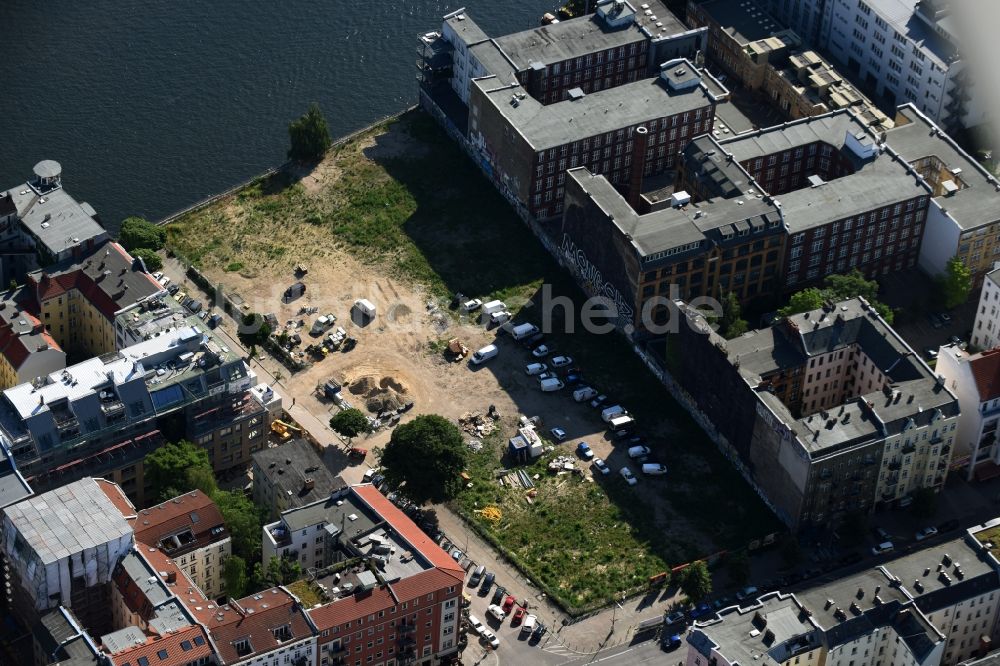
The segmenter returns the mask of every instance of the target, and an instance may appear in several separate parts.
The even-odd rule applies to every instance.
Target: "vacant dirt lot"
[[[310,345],[309,329],[317,316],[329,313],[359,342],[350,353],[334,352],[302,372],[281,372],[285,393],[323,422],[337,408],[315,392],[328,377],[347,385],[344,397],[363,410],[371,400],[414,403],[402,420],[424,413],[438,413],[452,420],[495,406],[501,415],[501,430],[483,438],[483,448],[470,457],[471,486],[456,501],[466,514],[489,503],[501,506],[505,518],[496,526],[475,522],[549,593],[577,609],[603,603],[673,565],[726,548],[740,547],[776,528],[773,518],[731,467],[618,336],[554,331],[546,338],[559,352],[572,355],[589,383],[635,413],[655,457],[671,469],[667,477],[643,477],[622,446],[613,447],[596,410],[572,400],[569,390],[543,394],[523,370],[531,355],[507,336],[499,337],[500,356],[479,367],[447,362],[442,352],[448,339],[457,336],[471,351],[495,340],[496,334],[448,309],[443,301],[459,290],[469,297],[498,298],[513,306],[538,301],[541,284],[580,303],[579,291],[503,201],[428,118],[418,113],[335,149],[317,168],[256,183],[238,194],[168,226],[168,242],[173,252],[198,266],[214,282],[239,293],[253,312],[274,313],[281,325]],[[541,417],[543,436],[555,425],[566,429],[568,438],[528,468],[538,476],[534,498],[517,486],[497,483],[497,473],[512,465],[502,456],[520,415]],[[549,475],[545,464],[557,454],[570,455],[583,438],[614,472],[595,478],[589,464],[576,459],[577,474]],[[281,300],[298,264],[306,264],[305,294],[288,304]],[[352,321],[350,308],[358,297],[373,301],[379,314],[366,326]],[[390,432],[384,429],[354,443],[371,448],[387,443]],[[627,463],[640,479],[635,487],[626,486],[617,471]],[[517,318],[536,320],[538,307],[526,307]],[[277,362],[264,360],[267,369],[277,369]]]

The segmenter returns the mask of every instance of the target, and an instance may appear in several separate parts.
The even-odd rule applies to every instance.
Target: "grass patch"
[[[225,272],[237,272],[241,271],[244,267],[243,262],[235,261],[228,264],[225,268]]]
[[[287,585],[287,589],[299,599],[304,608],[311,608],[316,605],[323,603],[323,599],[317,586],[308,580],[302,579]]]
[[[236,263],[261,268],[291,265],[343,250],[402,279],[420,283],[436,296],[449,297],[456,291],[482,298],[499,298],[512,306],[539,299],[542,284],[551,285],[553,296],[568,295],[580,309],[583,295],[501,197],[428,116],[413,111],[398,121],[340,146],[327,164],[337,174],[310,191],[283,173],[257,182],[235,195],[168,226],[168,245],[201,267],[223,269]],[[541,475],[538,500],[529,506],[522,491],[498,486],[495,479],[505,441],[498,435],[486,441],[483,451],[472,456],[470,472],[475,486],[459,495],[455,506],[465,515],[492,502],[501,506],[505,517],[497,529],[473,517],[472,524],[565,609],[576,614],[607,603],[621,592],[643,586],[651,575],[716,550],[742,548],[751,540],[780,529],[778,522],[707,437],[642,364],[622,336],[588,334],[576,323],[574,332],[554,332],[548,336],[555,347],[579,359],[589,383],[627,407],[646,429],[659,431],[651,446],[671,471],[662,483],[656,507],[648,504],[616,475],[597,485],[571,476],[549,477],[544,468],[545,456],[528,470]],[[414,150],[389,152],[399,157],[369,159],[370,150],[386,140],[387,129],[397,142],[403,140]],[[520,318],[539,320],[539,306],[524,308]],[[430,353],[442,353],[446,340],[436,340],[427,345]]]

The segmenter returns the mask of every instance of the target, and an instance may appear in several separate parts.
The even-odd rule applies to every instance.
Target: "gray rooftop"
[[[956,56],[955,46],[940,36],[913,12],[919,0],[865,0],[868,4],[888,22],[890,26],[923,48],[928,55],[938,60],[938,64],[946,64]],[[945,26],[949,25],[946,18]]]
[[[32,489],[14,465],[13,458],[9,457],[4,447],[0,443],[0,509],[23,500],[32,494]]]
[[[344,481],[330,471],[309,443],[302,439],[295,439],[276,447],[264,449],[253,454],[255,484],[260,476],[266,477],[276,493],[284,495],[289,507],[297,507],[312,503],[329,495],[333,490],[347,485]],[[312,489],[305,489],[305,479],[313,479]]]
[[[95,479],[85,478],[6,508],[3,512],[27,547],[31,549],[42,563],[51,563],[88,549],[92,549],[125,537],[131,538],[132,528],[102,489]]]
[[[95,219],[96,213],[88,204],[78,202],[61,188],[52,190],[40,195],[27,184],[8,191],[16,207],[22,223],[51,253],[57,254],[92,239],[96,241],[108,238],[108,231]]]
[[[479,87],[503,115],[535,150],[547,149],[585,138],[637,125],[651,120],[707,107],[718,98],[705,83],[675,90],[669,82],[677,78],[676,71],[684,70],[682,78],[689,75],[690,65],[679,67],[675,65],[656,78],[642,80],[592,93],[575,100],[571,99],[547,105],[542,104],[533,98],[519,85],[505,85],[496,78],[488,77],[473,80],[473,85]],[[511,99],[516,95],[520,99],[515,106]]]
[[[643,41],[647,38],[638,25],[634,23],[626,27],[609,30],[597,14],[593,14],[495,38],[497,44],[516,65],[519,70],[527,70],[534,61],[547,65],[584,55]],[[688,29],[669,13],[667,20],[677,24],[676,32],[682,32]],[[667,17],[658,17],[662,21]]]
[[[1000,221],[1000,194],[997,190],[997,180],[984,169],[931,121],[911,105],[907,104],[898,109],[897,113],[911,122],[898,124],[886,134],[890,146],[910,163],[928,156],[936,156],[948,170],[960,169],[960,173],[956,176],[965,186],[953,195],[936,197],[935,201],[954,219],[961,229],[967,230]]]
[[[847,133],[867,132],[866,128],[849,110],[840,110],[834,112],[787,122],[772,127],[762,128],[733,137],[720,138],[720,144],[740,162],[817,142],[826,143],[838,149],[843,147]]]
[[[111,654],[117,653],[135,646],[145,644],[147,639],[144,633],[137,626],[128,626],[105,635],[101,637],[101,642],[106,650]]]
[[[281,519],[293,533],[297,530],[321,523],[325,523],[341,531],[342,538],[351,539],[371,531],[373,527],[381,522],[381,517],[371,510],[355,497],[353,493],[350,492],[329,497],[307,505],[282,512]]]
[[[785,27],[764,11],[761,6],[754,2],[748,3],[744,0],[711,0],[699,4],[720,26],[723,30],[742,45],[768,37],[780,31]]]
[[[470,50],[488,72],[496,76],[499,82],[503,84],[517,84],[515,73],[519,67],[507,57],[494,40],[488,40],[471,46]]]
[[[631,236],[633,245],[640,256],[650,258],[658,254],[709,240],[723,244],[722,230],[732,234],[733,238],[738,238],[736,232],[741,225],[758,229],[776,229],[780,222],[780,216],[774,205],[754,196],[712,199],[687,205],[682,208],[666,208],[640,216],[603,176],[592,174],[585,168],[568,169],[569,177],[577,181],[599,207],[612,218],[614,223],[623,233]],[[652,266],[657,259],[650,259],[646,266]]]
[[[901,584],[924,612],[929,613],[971,597],[975,597],[986,592],[1000,590],[1000,579],[979,548],[972,547],[964,537],[920,549],[910,554],[892,560],[883,565],[889,573],[899,579]]]
[[[125,573],[154,607],[167,600],[172,595],[165,585],[156,574],[155,570],[133,549],[126,554],[119,563]]]

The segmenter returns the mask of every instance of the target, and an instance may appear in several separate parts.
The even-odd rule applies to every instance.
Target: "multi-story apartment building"
[[[974,324],[972,330],[970,342],[973,347],[982,350],[990,350],[1000,345],[1000,267],[988,272],[984,277]]]
[[[333,491],[348,484],[332,473],[310,444],[305,439],[297,438],[276,447],[263,449],[253,454],[251,471],[253,478],[252,496],[255,504],[259,507],[267,509],[269,518],[274,519],[286,510],[306,505],[327,497]]]
[[[362,589],[358,593],[342,597],[308,612],[319,633],[318,644],[318,666],[348,666],[355,663],[381,663],[390,666],[412,663],[431,665],[456,655],[460,630],[462,591],[465,573],[457,563],[371,485],[362,485],[351,488],[351,496],[379,516],[379,524],[367,532],[375,548],[355,536],[355,544],[372,553],[377,553],[378,579],[366,571],[359,575]]]
[[[35,165],[32,177],[22,185],[0,193],[0,274],[5,285],[12,279],[21,284],[26,273],[37,268],[85,254],[108,239],[109,235],[100,222],[94,209],[86,202],[78,202],[62,189],[62,169],[58,162],[46,160]]]
[[[48,331],[31,310],[31,296],[26,289],[21,288],[13,292],[7,291],[0,299],[0,388],[7,388],[62,369],[66,364],[66,354]]]
[[[782,319],[770,327],[727,341],[712,331],[702,316],[686,306],[679,307],[677,333],[667,337],[668,355],[679,365],[671,370],[703,414],[715,425],[738,468],[782,520],[793,529],[835,521],[845,513],[892,505],[922,488],[941,489],[951,458],[959,411],[959,401],[869,304],[859,298]]]
[[[37,316],[62,348],[69,354],[81,358],[109,353],[116,350],[115,320],[121,313],[166,293],[163,287],[147,272],[141,261],[133,258],[117,243],[109,242],[98,247],[85,256],[76,257],[30,273],[27,278],[27,284],[37,308]]]
[[[949,389],[958,397],[961,410],[955,441],[955,455],[952,468],[965,469],[968,479],[986,480],[1000,475],[1000,448],[997,444],[998,426],[1000,422],[1000,349],[992,348],[984,352],[972,354],[952,344],[940,348],[934,372],[944,379]]]
[[[995,547],[998,520],[971,529],[964,536],[925,547],[881,564],[790,595],[777,592],[767,593],[748,606],[725,609],[713,618],[695,625],[687,637],[689,665],[761,663],[766,664],[800,664],[908,666],[951,666],[986,653],[996,639],[1000,614],[1000,569]]]
[[[916,170],[931,189],[933,198],[927,213],[926,230],[919,260],[921,268],[930,275],[937,275],[945,271],[948,260],[956,255],[971,270],[978,284],[1000,257],[1000,182],[962,149],[930,119],[910,104],[898,108],[894,128],[886,133],[886,141]]]
[[[988,108],[985,97],[969,78],[968,64],[960,52],[960,45],[948,0],[761,0],[764,6],[814,46],[828,54],[887,110],[906,103],[912,103],[935,122],[949,130],[980,125],[988,120]]]
[[[145,506],[147,488],[142,472],[142,458],[162,443],[166,432],[171,440],[186,437],[206,448],[215,470],[219,472],[249,464],[251,453],[265,445],[269,412],[251,389],[257,379],[243,359],[194,319],[148,340],[114,353],[91,359],[39,379],[5,390],[0,397],[0,435],[8,444],[23,473],[38,490],[46,490],[90,474],[106,475],[121,485],[137,506]]]
[[[634,173],[638,177],[655,175],[674,168],[677,156],[690,138],[713,130],[715,105],[726,97],[727,91],[685,59],[664,62],[658,76],[587,94],[580,91],[565,101],[544,105],[530,96],[520,83],[506,83],[493,75],[472,80],[469,108],[469,142],[505,191],[539,220],[562,215],[567,169],[584,166],[594,173],[603,174],[613,185],[627,191]],[[649,133],[644,140],[637,140],[635,132],[641,126]]]
[[[200,490],[195,490],[149,508],[140,510],[128,517],[134,529],[135,539],[138,543],[157,547],[176,561],[182,570],[211,598],[220,597],[223,593],[222,565],[231,553],[231,538],[218,508],[212,500]]]

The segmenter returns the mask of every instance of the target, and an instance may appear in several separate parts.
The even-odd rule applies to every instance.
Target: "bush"
[[[163,262],[161,257],[154,251],[144,248],[139,248],[132,251],[132,255],[136,258],[142,259],[147,271],[152,272],[161,270],[163,267]]]
[[[129,217],[122,222],[119,232],[119,241],[124,248],[130,252],[139,248],[143,248],[155,251],[163,248],[166,240],[166,228],[154,224],[140,217]]]
[[[321,159],[332,144],[327,123],[317,104],[313,103],[304,115],[290,124],[288,129],[291,143],[288,153],[290,159],[306,161]]]

